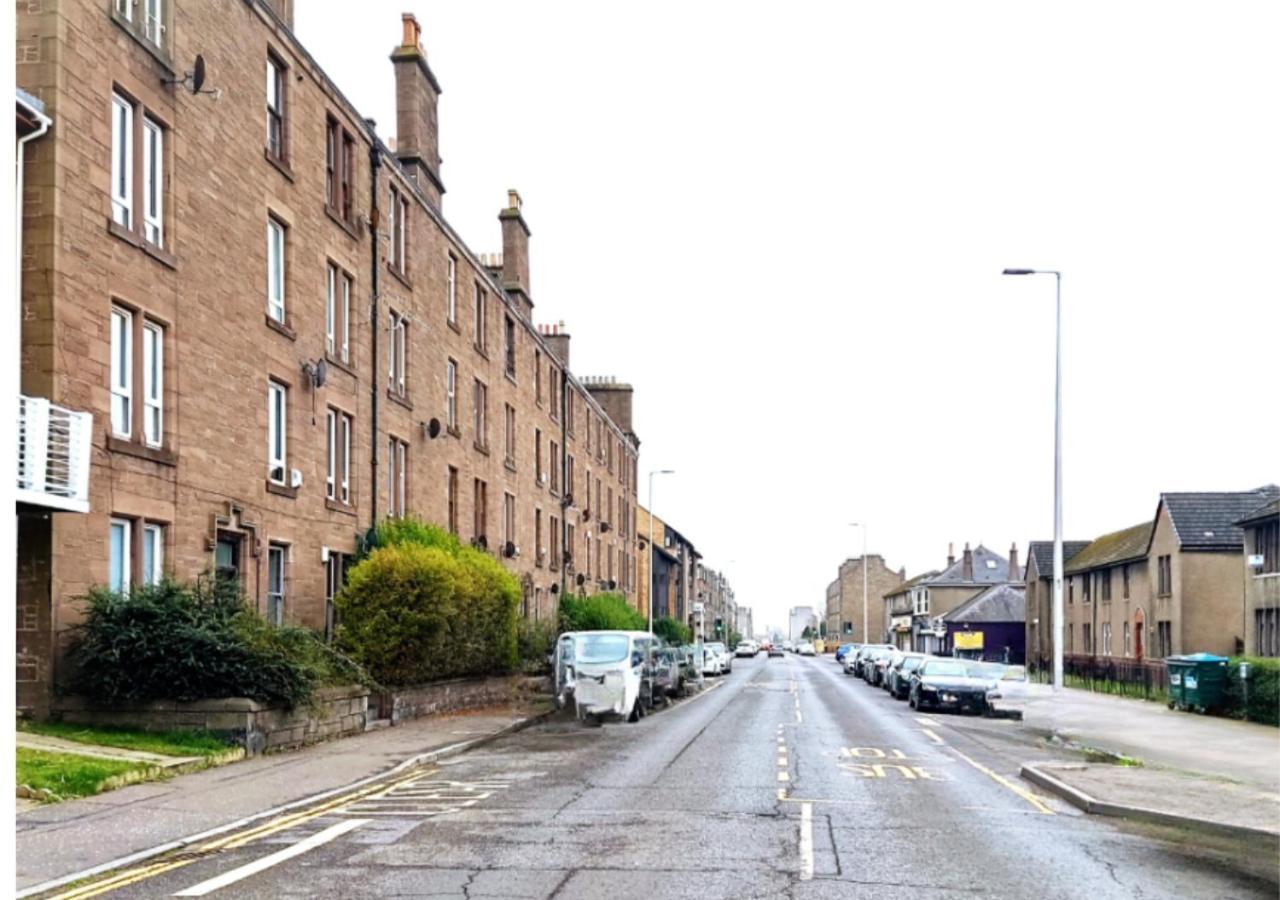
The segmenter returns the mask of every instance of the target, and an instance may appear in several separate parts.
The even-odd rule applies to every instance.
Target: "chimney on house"
[[[503,244],[501,284],[508,294],[513,296],[526,319],[531,321],[533,305],[530,295],[528,242],[530,231],[522,215],[522,200],[517,190],[511,189],[508,193],[508,205],[499,214]]]
[[[440,178],[440,160],[438,152],[438,130],[437,105],[441,89],[427,62],[421,43],[421,28],[413,14],[405,12],[402,16],[403,32],[401,44],[391,53],[396,83],[396,108],[397,126],[395,154],[405,172],[417,183],[435,207],[439,208],[445,190]]]
[[[963,553],[963,576],[966,581],[972,581],[974,577],[973,558],[973,554],[969,546],[968,542],[966,542]]]
[[[569,356],[569,349],[570,335],[565,328],[565,323],[561,321],[557,324],[539,326],[539,330],[551,350],[564,368],[568,369],[570,365]]]
[[[906,571],[905,566],[901,566],[898,573],[900,581],[906,581]]]
[[[620,382],[613,376],[589,376],[584,379],[584,385],[592,397],[597,401],[614,424],[638,447],[640,441],[632,428],[632,409],[633,389],[632,385]]]
[[[954,543],[949,543],[948,547],[947,566],[948,568],[955,564]]]
[[[268,0],[267,4],[279,19],[292,31],[294,26],[294,0]]]
[[[1018,563],[1016,542],[1011,545],[1009,560],[1008,582],[1013,583],[1020,582],[1022,579]]]

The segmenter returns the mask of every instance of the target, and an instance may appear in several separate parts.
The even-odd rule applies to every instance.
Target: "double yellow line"
[[[221,851],[238,849],[254,841],[284,831],[334,812],[355,802],[385,796],[402,784],[434,774],[440,770],[436,768],[428,770],[415,770],[392,780],[380,782],[323,802],[301,811],[276,817],[260,825],[211,840],[196,846],[177,851],[178,855],[166,860],[124,870],[103,880],[95,881],[52,896],[48,900],[85,900],[141,882],[194,863]]]

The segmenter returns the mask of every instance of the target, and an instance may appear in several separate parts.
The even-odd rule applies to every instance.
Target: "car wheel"
[[[634,723],[639,722],[644,715],[643,704],[638,696],[636,700],[628,719],[629,722]]]
[[[914,693],[909,696],[909,707],[914,710],[918,710],[918,707],[916,695]]]

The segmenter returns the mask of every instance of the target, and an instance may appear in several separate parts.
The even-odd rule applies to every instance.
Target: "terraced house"
[[[333,598],[360,536],[381,518],[412,513],[441,524],[498,556],[522,580],[525,616],[550,617],[563,591],[635,590],[636,437],[630,420],[632,388],[613,379],[580,379],[571,374],[568,329],[535,323],[526,219],[520,194],[511,190],[499,214],[502,252],[481,256],[466,246],[444,216],[437,107],[441,86],[427,60],[417,20],[406,14],[391,56],[396,92],[395,137],[384,142],[292,34],[292,0],[46,0],[17,10],[17,80],[55,123],[27,159],[24,200],[22,393],[92,417],[86,514],[52,517],[30,505],[18,509],[25,577],[18,586],[21,704],[38,708],[56,677],[57,644],[79,615],[75,599],[96,584],[122,589],[170,574],[186,579],[215,569],[237,577],[261,613],[274,621],[333,628]]]
[[[1162,493],[1152,519],[1087,542],[1064,542],[1065,655],[1140,660],[1201,651],[1227,655],[1246,651],[1248,638],[1257,637],[1257,624],[1246,600],[1246,587],[1253,597],[1267,581],[1256,581],[1247,564],[1245,529],[1265,520],[1265,506],[1280,497],[1280,488],[1270,485],[1243,492]],[[1029,659],[1046,666],[1052,654],[1051,603],[1052,543],[1034,541],[1026,572]],[[1251,531],[1251,547],[1258,545]]]

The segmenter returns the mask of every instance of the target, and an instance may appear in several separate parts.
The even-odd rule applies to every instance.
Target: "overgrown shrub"
[[[564,596],[560,603],[560,631],[609,630],[647,630],[647,620],[628,604],[625,596],[615,593],[601,593],[585,597]]]
[[[517,624],[517,640],[519,667],[521,672],[533,675],[549,672],[549,657],[552,652],[557,632],[550,619],[537,621],[522,619]]]
[[[1229,685],[1227,696],[1226,709],[1233,715],[1253,721],[1280,727],[1280,659],[1247,657],[1242,660],[1249,662],[1248,687],[1248,703],[1246,708],[1244,701],[1244,688],[1239,677],[1240,658],[1232,658],[1228,667]]]
[[[692,630],[687,626],[675,618],[663,616],[654,619],[653,632],[669,644],[685,645],[693,642]]]
[[[378,680],[387,685],[408,685],[455,677],[511,672],[518,665],[516,623],[520,594],[518,581],[487,553],[461,545],[455,537],[436,526],[410,519],[385,522],[374,531],[375,548],[348,572],[347,584],[335,599],[339,620],[336,642]]]
[[[187,585],[167,580],[157,585],[137,586],[125,594],[97,588],[88,593],[85,620],[75,628],[67,656],[71,671],[67,686],[73,691],[102,704],[117,705],[160,700],[188,701],[242,696],[291,707],[307,703],[315,688],[323,684],[368,682],[368,677],[356,664],[332,650],[309,629],[272,626],[246,605],[235,583],[223,580]]]

